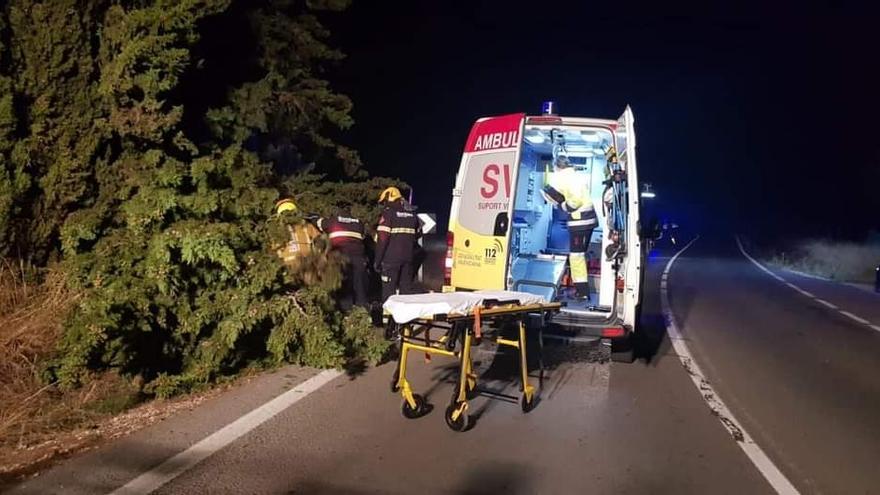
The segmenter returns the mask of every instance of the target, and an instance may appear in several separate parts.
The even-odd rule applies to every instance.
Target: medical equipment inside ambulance
[[[522,147],[513,214],[510,251],[512,260],[510,275],[512,289],[540,293],[550,300],[567,301],[570,308],[610,308],[609,301],[600,301],[602,239],[607,229],[607,213],[602,209],[607,163],[606,151],[613,148],[612,132],[601,129],[580,129],[549,125],[526,125],[524,142]],[[598,224],[591,230],[585,250],[589,292],[587,299],[576,298],[571,282],[570,216],[566,211],[545,198],[548,190],[555,192],[558,187],[552,187],[554,175],[564,174],[570,190],[584,189],[598,217]],[[561,170],[556,166],[562,156],[569,165],[567,169]]]
[[[558,116],[553,105],[549,105],[542,116],[515,114],[479,119],[473,126],[465,146],[453,196],[447,244],[446,291],[496,289],[533,293],[564,306],[553,322],[566,327],[586,330],[588,334],[609,338],[626,337],[635,327],[640,300],[643,257],[638,231],[639,205],[633,114],[629,107],[618,120]]]

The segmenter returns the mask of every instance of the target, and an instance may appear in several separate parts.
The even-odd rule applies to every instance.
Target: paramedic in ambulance
[[[593,230],[598,224],[598,218],[591,201],[589,188],[583,176],[579,176],[565,154],[557,157],[554,171],[550,173],[546,185],[542,191],[544,198],[550,203],[555,205],[566,214],[568,219],[567,224],[570,238],[569,261],[570,274],[575,287],[578,298],[585,299],[589,297],[586,253],[588,249]]]
[[[355,305],[368,307],[367,292],[368,281],[367,274],[367,261],[364,244],[365,232],[363,223],[358,219],[353,217],[348,209],[340,208],[334,216],[318,219],[318,228],[328,235],[332,250],[339,252],[344,257],[343,276],[343,303],[346,308],[351,302]]]
[[[374,264],[375,271],[380,274],[382,285],[382,302],[395,293],[408,294],[413,292],[413,263],[416,241],[420,234],[420,225],[416,214],[407,207],[399,190],[395,187],[387,187],[380,195],[379,201],[384,207],[377,228],[377,241]]]

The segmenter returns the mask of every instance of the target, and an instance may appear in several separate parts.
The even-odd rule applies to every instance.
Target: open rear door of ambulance
[[[633,330],[637,324],[638,312],[638,306],[641,301],[641,297],[644,266],[644,259],[641,246],[640,229],[640,191],[636,158],[636,140],[634,124],[634,114],[628,105],[619,119],[616,137],[619,157],[624,166],[627,179],[628,201],[626,242],[627,254],[625,261],[624,272],[625,286],[622,303],[618,305],[618,311],[624,325]]]
[[[482,289],[504,289],[506,285],[507,265],[512,199],[520,155],[525,114],[513,114],[503,116],[484,118],[477,121],[472,128],[465,147],[455,189],[450,221],[452,255],[451,286],[455,289],[475,290]]]

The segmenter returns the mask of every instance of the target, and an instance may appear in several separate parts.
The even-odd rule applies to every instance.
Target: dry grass
[[[44,402],[52,387],[39,381],[39,371],[44,359],[51,354],[59,335],[61,318],[71,299],[60,273],[48,271],[43,281],[38,281],[41,274],[29,267],[4,262],[0,274],[0,446],[6,446],[11,440],[26,435],[29,429],[25,424],[30,423],[30,415]]]
[[[136,404],[137,391],[126,381],[112,374],[97,377],[88,385],[79,390],[62,392],[53,385],[41,382],[40,373],[46,360],[52,356],[60,335],[63,317],[77,298],[66,287],[62,273],[54,269],[41,270],[3,260],[0,264],[0,479],[6,478],[19,467],[27,465],[27,459],[35,456],[47,458],[67,447],[54,446],[46,452],[34,447],[50,444],[62,434],[93,424],[102,418]]]
[[[63,319],[78,296],[66,288],[62,272],[52,269],[40,270],[21,264],[0,260],[0,493],[11,483],[50,464],[55,460],[98,444],[102,441],[122,436],[167,417],[181,409],[191,409],[207,398],[219,392],[223,387],[166,401],[151,401],[141,404],[144,398],[138,386],[114,373],[99,374],[79,390],[64,391],[42,381],[40,375],[46,360],[53,356],[60,336]]]
[[[773,257],[771,262],[780,266],[838,281],[868,283],[874,283],[875,269],[880,262],[880,246],[854,243],[819,240],[811,240],[800,243],[792,253],[781,253]]]

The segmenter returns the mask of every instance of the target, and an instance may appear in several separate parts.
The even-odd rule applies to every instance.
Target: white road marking
[[[750,460],[778,494],[798,494],[799,492],[756,443],[736,419],[715,391],[694,359],[679,331],[678,325],[671,309],[668,287],[668,276],[673,265],[679,256],[697,240],[699,236],[685,246],[669,260],[663,272],[661,280],[661,306],[670,340],[685,369],[710,409],[718,418]]]
[[[811,293],[788,281],[774,273],[746,252],[738,236],[737,235],[736,240],[739,249],[742,254],[757,267],[774,278],[807,297],[811,298],[824,305],[836,311],[840,314],[849,318],[856,322],[867,326],[876,331],[880,331],[880,326],[873,324],[868,320],[852,313],[841,309],[837,306],[821,299]]]
[[[257,427],[342,374],[342,372],[335,370],[325,370],[268,402],[260,406],[198,442],[186,450],[168,459],[159,465],[135,478],[123,486],[113,491],[111,495],[138,495],[151,493],[193,467],[200,462]]]
[[[839,310],[839,312],[845,316],[846,316],[855,321],[866,325],[871,325],[871,322],[852,313],[844,310]]]
[[[822,304],[831,309],[838,309],[838,306],[834,305],[834,304],[829,302],[822,299],[817,299],[815,300],[821,304]]]
[[[802,289],[796,285],[789,282],[785,282],[786,285],[805,296],[811,298],[816,299],[815,295],[803,289]]]

